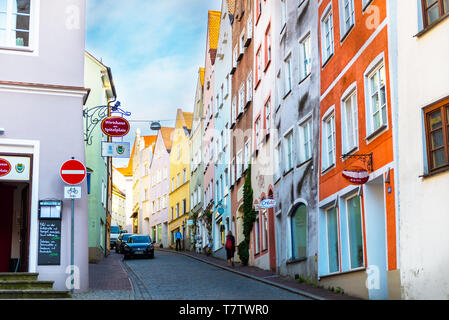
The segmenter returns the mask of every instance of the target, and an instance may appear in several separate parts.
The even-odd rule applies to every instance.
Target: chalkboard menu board
[[[61,220],[39,220],[39,236],[38,259],[38,265],[60,265],[61,239]]]

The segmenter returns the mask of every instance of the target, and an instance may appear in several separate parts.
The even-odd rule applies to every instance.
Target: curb
[[[178,252],[170,250],[159,248],[155,250],[174,253],[183,255],[202,262],[225,270],[239,275],[245,277],[279,288],[296,294],[301,295],[314,300],[326,300],[328,299],[306,292],[301,290],[288,287],[284,285],[269,281],[265,279],[248,274],[217,264],[182,252]]]

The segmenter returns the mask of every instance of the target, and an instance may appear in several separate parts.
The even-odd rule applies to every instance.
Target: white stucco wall
[[[449,61],[448,57],[449,47],[449,19],[444,20],[434,28],[419,37],[414,36],[418,33],[419,6],[414,3],[398,10],[397,22],[398,34],[398,128],[399,172],[400,242],[400,263],[402,290],[402,299],[449,299],[449,275],[448,271],[449,259],[449,215],[446,208],[449,185],[449,171],[427,178],[421,178],[424,172],[425,161],[425,133],[423,127],[423,115],[422,108],[449,95]]]

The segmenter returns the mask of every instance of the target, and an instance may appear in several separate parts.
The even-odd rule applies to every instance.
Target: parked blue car
[[[152,242],[150,236],[137,235],[130,236],[124,246],[124,260],[135,257],[140,256],[146,257],[152,259],[154,258],[154,247]]]

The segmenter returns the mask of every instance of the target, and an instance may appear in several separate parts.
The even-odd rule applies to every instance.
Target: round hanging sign
[[[111,137],[122,137],[126,135],[127,135],[130,130],[130,125],[128,121],[124,118],[120,117],[108,117],[103,120],[101,124],[101,128],[104,134]]]
[[[0,177],[1,177],[5,176],[9,174],[11,170],[11,165],[7,160],[3,159],[0,158]]]
[[[344,170],[342,174],[344,178],[350,182],[352,184],[358,185],[362,185],[368,182],[369,180],[369,172],[365,169],[361,167],[355,166],[353,166],[349,168]]]

